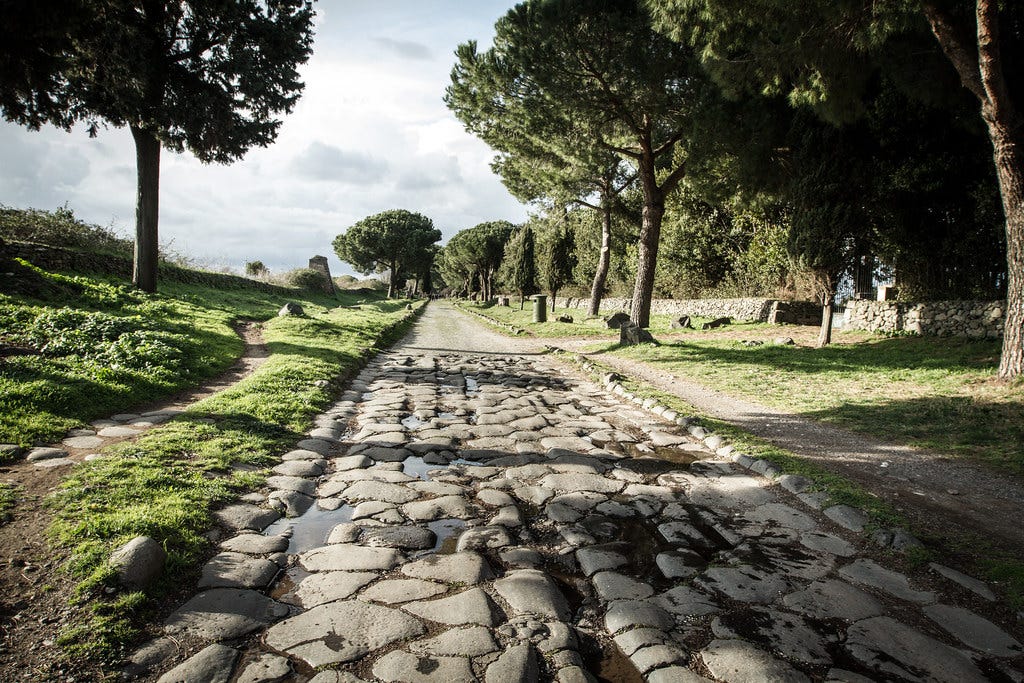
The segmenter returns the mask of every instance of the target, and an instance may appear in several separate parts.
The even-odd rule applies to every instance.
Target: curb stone
[[[809,491],[810,480],[799,475],[787,475],[773,463],[738,452],[725,438],[710,431],[699,424],[699,417],[683,417],[677,415],[672,421],[717,454],[727,458],[740,467],[772,481],[776,481],[806,506],[816,510],[823,510],[824,494]],[[851,506],[833,506],[827,509],[844,508],[842,518],[846,523],[839,522],[826,512],[827,517],[859,535],[870,534],[870,538],[883,547],[905,554],[919,548],[924,548],[924,544],[906,529],[871,529],[868,514],[862,509]],[[604,371],[582,354],[573,354],[577,363],[587,372],[600,377],[599,382],[606,390],[626,398],[651,413],[664,416],[670,409],[651,398],[638,397],[628,391],[621,382],[625,378],[617,372]],[[964,575],[984,588],[988,588],[983,581]],[[568,353],[561,349],[547,346],[549,350]]]

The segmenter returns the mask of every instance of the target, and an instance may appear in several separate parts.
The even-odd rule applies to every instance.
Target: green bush
[[[299,268],[291,271],[287,273],[286,278],[287,282],[293,286],[307,291],[320,292],[324,291],[328,283],[325,276],[319,271],[307,268]]]
[[[85,222],[75,217],[73,211],[65,207],[52,211],[32,209],[18,209],[0,205],[0,237],[13,241],[30,242],[65,247],[83,248],[93,251],[131,255],[133,250],[133,242],[118,236],[113,230]]]

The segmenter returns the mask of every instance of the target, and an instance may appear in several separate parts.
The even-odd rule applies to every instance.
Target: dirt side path
[[[45,506],[45,499],[60,483],[68,472],[68,467],[43,467],[22,460],[0,467],[0,482],[17,485],[20,498],[12,512],[13,520],[0,526],[0,680],[51,681],[91,680],[88,674],[59,659],[53,641],[61,627],[69,621],[75,610],[68,606],[75,584],[61,569],[66,557],[49,546],[46,535],[52,517]],[[245,320],[234,327],[245,344],[243,355],[225,372],[196,387],[175,394],[157,403],[137,407],[137,412],[183,409],[196,402],[233,385],[249,375],[269,357],[269,350],[263,340],[259,323]],[[73,460],[79,460],[96,449],[65,448]],[[105,446],[136,437],[108,440]],[[64,448],[59,442],[54,447]]]
[[[926,450],[897,445],[721,393],[691,380],[654,369],[644,363],[605,354],[595,354],[593,359],[682,399],[707,415],[731,423],[834,472],[855,481],[887,501],[909,519],[917,528],[937,538],[983,539],[1004,550],[1024,556],[1024,531],[1020,524],[1020,514],[1024,507],[1024,483],[989,469]]]

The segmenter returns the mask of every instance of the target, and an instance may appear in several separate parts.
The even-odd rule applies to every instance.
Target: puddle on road
[[[448,465],[431,464],[425,463],[423,456],[409,456],[402,462],[403,472],[410,476],[416,476],[423,480],[429,480],[431,472],[438,469],[446,469]]]
[[[658,460],[675,465],[690,465],[695,462],[713,457],[710,453],[685,450],[669,446],[648,446],[641,444],[624,443],[622,447],[625,453],[635,460]]]
[[[282,517],[269,526],[262,532],[266,535],[277,535],[291,528],[292,534],[287,550],[288,554],[298,554],[325,545],[331,530],[338,524],[350,521],[354,510],[353,506],[343,505],[335,510],[325,510],[313,505],[308,511],[299,517],[287,518]]]
[[[466,527],[466,521],[459,519],[451,518],[437,520],[427,523],[427,527],[436,534],[436,541],[434,547],[418,554],[418,556],[433,554],[447,555],[456,553],[457,540],[459,536]]]
[[[478,381],[476,379],[467,376],[465,379],[466,386],[465,391],[467,397],[475,396],[479,395],[480,390]]]

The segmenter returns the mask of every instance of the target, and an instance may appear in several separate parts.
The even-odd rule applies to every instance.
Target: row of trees
[[[591,302],[599,299],[615,206],[634,206],[638,217],[631,318],[646,327],[664,228],[676,220],[675,233],[691,233],[673,246],[682,253],[688,245],[716,247],[736,236],[763,247],[764,240],[749,238],[749,227],[782,228],[785,250],[799,261],[828,311],[839,277],[878,254],[921,292],[1005,291],[1008,302],[1000,377],[1010,378],[1024,371],[1024,174],[1021,160],[1020,73],[1024,40],[1024,6],[994,0],[805,2],[796,7],[784,0],[526,0],[498,21],[493,48],[481,52],[473,42],[460,46],[445,101],[468,128],[498,152],[493,165],[513,194],[556,215],[570,205],[594,207],[604,218]],[[830,317],[824,316],[821,342],[827,343]]]

